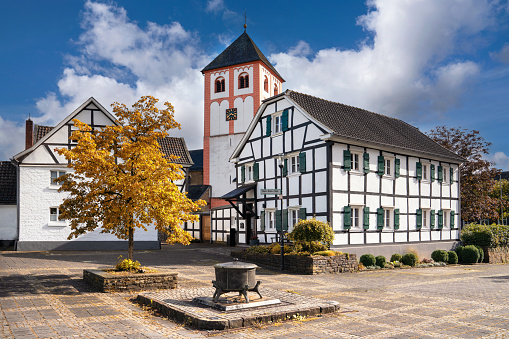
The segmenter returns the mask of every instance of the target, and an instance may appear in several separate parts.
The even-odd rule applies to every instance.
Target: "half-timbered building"
[[[459,239],[460,213],[459,175],[458,169],[463,159],[440,146],[414,127],[400,120],[342,104],[288,90],[264,101],[250,125],[244,137],[233,153],[230,160],[236,167],[238,180],[236,188],[222,197],[236,206],[223,220],[230,227],[223,227],[222,234],[229,228],[246,229],[245,237],[256,235],[261,242],[269,243],[275,241],[279,230],[291,231],[297,220],[314,217],[330,223],[335,233],[334,247],[352,253],[376,253],[388,255],[398,252],[398,248],[412,248],[426,253],[436,248],[449,248]],[[273,194],[279,189],[281,194]]]

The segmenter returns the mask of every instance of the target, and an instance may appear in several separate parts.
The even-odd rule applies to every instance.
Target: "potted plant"
[[[254,235],[250,237],[250,239],[249,243],[251,246],[258,245],[259,245],[259,241],[258,236]]]

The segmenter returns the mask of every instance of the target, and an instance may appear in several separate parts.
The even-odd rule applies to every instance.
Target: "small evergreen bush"
[[[376,262],[376,266],[378,266],[382,268],[384,268],[386,264],[386,260],[385,256],[379,255],[380,256],[376,256],[375,260]]]
[[[479,253],[479,258],[478,262],[481,263],[483,262],[484,258],[484,251],[482,247],[478,246],[475,247],[478,249]]]
[[[363,254],[360,258],[359,260],[365,267],[374,266],[376,265],[376,259],[374,255],[370,254]]]
[[[432,252],[431,257],[435,262],[447,262],[448,260],[448,256],[447,251],[443,250],[436,250]]]
[[[405,265],[412,266],[412,267],[415,266],[418,260],[417,255],[414,253],[408,253],[404,255],[403,254],[401,262]]]
[[[453,250],[456,252],[456,253],[458,257],[458,261],[459,263],[463,263],[462,253],[463,253],[464,246],[458,246],[458,247]]]
[[[473,245],[468,245],[463,248],[463,249],[461,253],[462,261],[463,263],[470,264],[477,263],[479,259],[479,250]]]
[[[396,261],[401,262],[402,256],[401,254],[397,253],[396,253],[392,255],[390,260],[391,262],[395,262]]]
[[[293,228],[292,232],[288,233],[288,238],[294,241],[315,242],[319,242],[325,245],[327,250],[334,239],[334,232],[331,226],[326,222],[320,221],[314,218],[310,219],[300,220]]]
[[[448,256],[448,264],[457,264],[458,262],[458,257],[456,252],[454,251],[449,251],[447,252]]]

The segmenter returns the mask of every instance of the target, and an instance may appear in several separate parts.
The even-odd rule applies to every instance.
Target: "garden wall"
[[[313,274],[336,273],[351,272],[358,271],[358,262],[355,254],[342,254],[342,255],[326,257],[322,256],[311,256],[289,255],[284,255],[284,266],[285,270],[291,272],[299,274]],[[263,253],[248,253],[245,251],[233,251],[231,253],[232,257],[245,261],[265,266],[267,266],[280,269],[281,264],[281,256],[277,254]]]
[[[489,264],[504,263],[509,263],[509,247],[505,246],[501,246],[501,247],[490,248],[488,247],[484,247],[484,262],[491,263]]]

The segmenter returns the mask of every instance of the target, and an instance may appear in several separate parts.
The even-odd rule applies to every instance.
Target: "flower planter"
[[[252,246],[259,245],[259,239],[250,239],[249,243],[251,247]]]
[[[177,273],[174,273],[166,271],[160,271],[153,273],[107,272],[107,270],[83,270],[83,280],[97,290],[103,292],[122,292],[141,291],[159,289],[173,289],[177,287]]]

